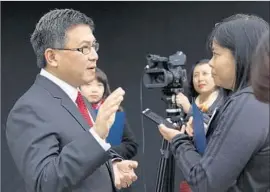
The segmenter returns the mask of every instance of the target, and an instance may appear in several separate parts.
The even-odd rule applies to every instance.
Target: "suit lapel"
[[[84,130],[89,131],[90,128],[86,121],[81,114],[76,106],[70,98],[66,99],[62,98],[61,101],[61,105],[72,115],[81,126]]]
[[[57,85],[47,78],[43,76],[39,75],[38,74],[35,83],[41,86],[47,90],[54,98],[59,99],[60,99],[61,103],[61,106],[68,111],[71,115],[81,126],[84,130],[89,131],[90,128],[88,124],[81,114],[78,109],[74,103],[66,93]]]

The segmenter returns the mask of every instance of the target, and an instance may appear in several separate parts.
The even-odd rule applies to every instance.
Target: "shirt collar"
[[[71,99],[74,103],[76,103],[76,99],[78,94],[79,89],[74,87],[70,85],[64,81],[55,76],[44,69],[41,69],[40,74],[41,75],[47,78],[53,82],[61,88]]]

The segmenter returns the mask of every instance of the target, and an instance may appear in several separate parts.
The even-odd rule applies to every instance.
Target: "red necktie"
[[[91,119],[87,108],[83,98],[80,92],[78,92],[78,95],[76,101],[78,108],[80,112],[84,118],[87,122],[90,127],[94,126],[93,125],[93,123]]]
[[[186,181],[182,181],[180,184],[180,192],[191,192],[191,190],[187,182]]]

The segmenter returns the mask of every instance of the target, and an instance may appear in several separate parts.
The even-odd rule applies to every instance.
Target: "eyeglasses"
[[[84,46],[80,48],[69,48],[71,49],[65,48],[54,48],[57,50],[63,50],[74,51],[78,51],[84,54],[85,55],[89,54],[90,53],[92,48],[95,48],[93,49],[97,52],[99,49],[99,44],[96,40],[95,43],[94,41],[91,47],[87,46]]]

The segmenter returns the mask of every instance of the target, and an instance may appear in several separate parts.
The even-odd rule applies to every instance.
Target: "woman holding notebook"
[[[110,94],[111,92],[107,77],[105,73],[100,69],[96,67],[96,77],[93,81],[86,85],[81,86],[80,88],[82,93],[92,105],[92,109],[98,110],[101,105],[104,101]],[[121,142],[119,145],[112,145],[112,149],[114,150],[125,159],[130,159],[134,157],[137,153],[138,144],[137,143],[134,135],[130,128],[125,117],[124,116],[125,119],[118,119],[118,117],[116,113],[115,125],[116,123],[121,124],[121,123],[124,125],[123,130]],[[120,112],[124,113],[123,109],[121,106],[119,109],[119,114]],[[124,122],[116,122],[118,121],[122,121],[124,120]]]

